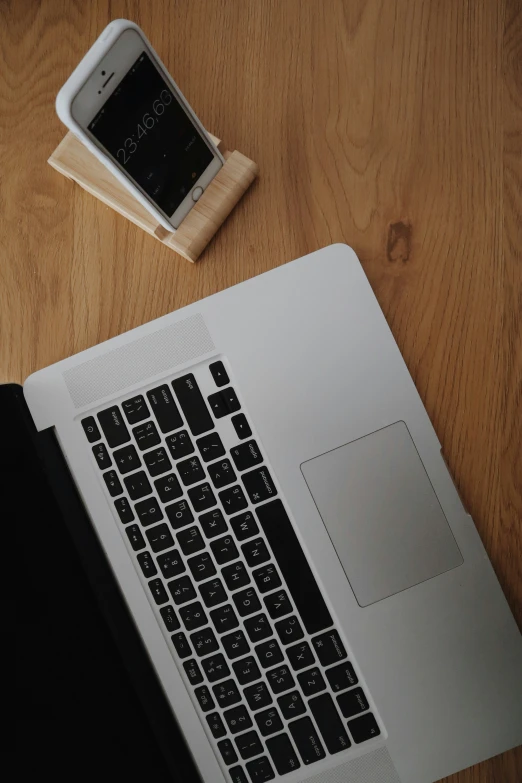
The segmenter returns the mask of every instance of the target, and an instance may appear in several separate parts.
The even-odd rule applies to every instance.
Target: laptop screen
[[[15,540],[2,551],[13,569],[3,590],[4,618],[13,617],[16,603],[15,701],[18,779],[40,779],[48,771],[53,781],[91,780],[133,780],[174,781],[192,783],[200,780],[166,704],[155,706],[154,719],[158,721],[172,751],[168,765],[150,725],[150,710],[146,713],[134,689],[129,672],[139,667],[134,651],[127,644],[129,660],[124,661],[113,637],[114,632],[125,641],[121,628],[110,630],[88,580],[79,556],[33,447],[34,434],[19,386],[0,386],[0,406],[3,418],[0,457],[0,497],[11,499],[3,508],[3,528],[15,533]]]

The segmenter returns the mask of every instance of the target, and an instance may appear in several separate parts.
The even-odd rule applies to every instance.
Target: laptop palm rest
[[[401,421],[303,463],[301,470],[359,604],[364,607],[409,588],[462,564],[462,556],[405,423]]]

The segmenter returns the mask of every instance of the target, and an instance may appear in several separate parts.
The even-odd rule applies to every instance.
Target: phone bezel
[[[173,229],[177,229],[184,218],[194,205],[193,192],[198,187],[204,190],[222,167],[223,159],[208,139],[205,130],[179,91],[176,85],[145,39],[133,28],[126,28],[114,41],[71,101],[71,115],[73,119],[91,141],[119,170],[128,181],[147,201],[156,212],[163,217]],[[88,126],[126,75],[144,49],[149,57],[183,109],[212,154],[212,160],[202,174],[192,185],[187,195],[171,215],[166,214],[136,181],[129,174],[116,157],[111,154],[88,129]],[[110,73],[114,74],[107,84],[103,86]]]

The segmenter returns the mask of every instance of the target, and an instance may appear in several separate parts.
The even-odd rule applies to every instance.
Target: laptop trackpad
[[[301,469],[359,604],[363,607],[411,587],[460,565],[463,560],[447,521],[405,423],[401,421],[301,464]]]

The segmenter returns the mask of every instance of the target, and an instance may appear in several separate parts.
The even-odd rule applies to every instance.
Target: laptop
[[[26,380],[20,410],[30,433],[26,448],[34,449],[92,592],[97,595],[121,658],[107,655],[107,668],[121,659],[138,695],[133,702],[134,741],[120,746],[120,755],[131,762],[141,719],[155,764],[162,755],[167,779],[208,783],[298,783],[429,783],[522,743],[522,639],[471,518],[463,506],[442,457],[440,444],[355,253],[345,245],[333,245],[137,328],[34,374]],[[64,627],[73,634],[83,620],[61,608],[59,588],[55,596]],[[61,566],[43,540],[49,579],[54,582]],[[106,678],[109,705],[115,678]],[[102,697],[97,706],[102,721],[106,707]]]

